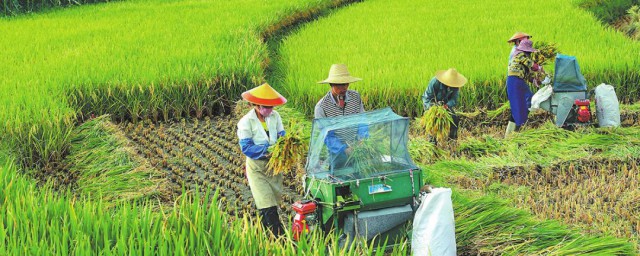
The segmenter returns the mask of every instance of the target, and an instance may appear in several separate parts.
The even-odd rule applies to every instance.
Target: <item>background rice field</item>
[[[316,101],[329,89],[325,86],[314,83],[325,78],[332,63],[346,63],[354,76],[363,78],[362,82],[355,83],[350,87],[361,92],[369,109],[391,106],[396,111],[412,116],[422,115],[420,96],[437,70],[455,68],[470,80],[462,90],[459,104],[461,109],[472,110],[476,107],[494,108],[506,100],[505,85],[507,61],[511,46],[505,42],[516,31],[525,31],[533,36],[533,41],[556,43],[561,53],[576,56],[590,86],[606,83],[614,85],[622,101],[635,102],[640,95],[637,86],[640,81],[640,44],[601,23],[590,13],[579,7],[577,1],[460,1],[404,1],[379,0],[366,2],[338,11],[328,18],[306,25],[294,34],[286,38],[280,47],[281,61],[277,74],[271,82],[278,85],[293,99],[292,103],[310,114]],[[552,73],[553,65],[544,68]]]

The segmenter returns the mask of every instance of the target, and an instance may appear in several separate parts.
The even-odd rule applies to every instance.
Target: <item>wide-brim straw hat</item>
[[[285,104],[288,101],[284,97],[275,90],[268,84],[264,82],[264,84],[244,92],[241,95],[243,99],[251,103],[264,106],[277,106]]]
[[[362,80],[361,78],[353,77],[350,74],[345,64],[333,64],[330,69],[328,77],[324,80],[317,82],[320,84],[344,84],[356,82]]]
[[[436,79],[447,86],[457,88],[463,87],[462,86],[467,83],[467,78],[466,78],[462,75],[454,68],[451,68],[447,70],[441,70],[436,72]]]
[[[515,48],[518,50],[526,52],[537,52],[537,49],[533,48],[533,43],[531,40],[525,39],[520,42],[520,44]]]
[[[521,39],[527,37],[531,38],[532,36],[523,32],[517,32],[506,42],[510,43],[514,42],[516,40]]]

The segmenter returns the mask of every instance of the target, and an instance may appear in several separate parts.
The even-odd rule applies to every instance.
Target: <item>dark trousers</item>
[[[276,236],[280,236],[284,234],[283,226],[279,218],[277,206],[273,206],[263,209],[259,209],[259,216],[260,214],[262,224],[264,228],[269,230]]]
[[[449,112],[450,113],[453,120],[453,123],[450,128],[449,138],[455,140],[457,139],[457,137],[460,119],[454,111],[450,109]]]

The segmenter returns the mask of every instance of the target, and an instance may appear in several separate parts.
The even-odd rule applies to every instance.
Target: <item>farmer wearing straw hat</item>
[[[320,118],[342,116],[356,114],[364,112],[364,107],[359,93],[353,90],[348,90],[350,83],[361,81],[363,79],[351,76],[345,64],[333,64],[330,69],[328,77],[324,80],[317,82],[320,84],[330,84],[330,89],[324,97],[318,101],[315,107],[314,114],[314,118]],[[329,132],[325,142],[331,154],[331,168],[336,168],[342,166],[346,163],[347,157],[353,149],[348,145],[362,138],[368,137],[368,128],[364,126],[358,128],[357,131],[349,129],[342,129]]]
[[[267,164],[270,157],[268,150],[270,146],[275,144],[278,138],[284,136],[285,132],[280,115],[273,107],[285,104],[287,100],[270,86],[266,83],[242,93],[242,98],[250,103],[253,107],[246,115],[241,118],[237,125],[237,133],[241,150],[246,157],[246,174],[251,191],[257,208],[261,217],[261,221],[263,226],[277,236],[283,234],[283,227],[278,214],[278,206],[281,200],[281,196],[283,179],[281,174],[273,176],[267,175]]]
[[[528,34],[523,32],[517,32],[506,42],[511,43],[513,43],[514,44],[510,53],[509,58],[509,62],[511,62],[511,61],[515,55],[516,49],[522,40],[527,39],[531,39],[529,38],[533,37]]]
[[[531,104],[531,99],[533,95],[526,81],[532,80],[532,71],[540,71],[541,67],[531,59],[531,53],[538,51],[533,47],[533,43],[528,39],[523,39],[517,47],[508,69],[507,86],[507,95],[510,103],[511,115],[509,123],[505,132],[505,136],[514,131],[518,131],[522,125],[526,122],[528,118],[529,108]]]
[[[435,76],[431,80],[422,96],[423,105],[426,111],[435,104],[441,105],[448,110],[452,117],[454,124],[450,127],[449,136],[450,139],[457,139],[457,134],[459,121],[459,117],[455,113],[454,108],[457,104],[459,96],[459,89],[468,81],[465,77],[459,73],[453,68],[437,71]]]
[[[333,64],[330,69],[328,77],[324,80],[317,82],[320,84],[329,84],[331,88],[327,94],[316,104],[313,117],[318,118],[331,117],[356,114],[364,112],[364,108],[359,93],[353,90],[348,90],[349,84],[360,81],[363,79],[351,76],[345,64]]]

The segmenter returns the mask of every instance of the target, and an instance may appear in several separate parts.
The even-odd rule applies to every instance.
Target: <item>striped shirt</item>
[[[345,96],[345,104],[344,108],[339,107],[331,92],[329,92],[315,105],[315,118],[319,118],[332,117],[356,114],[364,112],[363,104],[360,95],[356,91],[348,90]],[[335,131],[335,135],[344,143],[348,143],[356,140],[358,130],[356,126],[352,128],[340,129]]]

